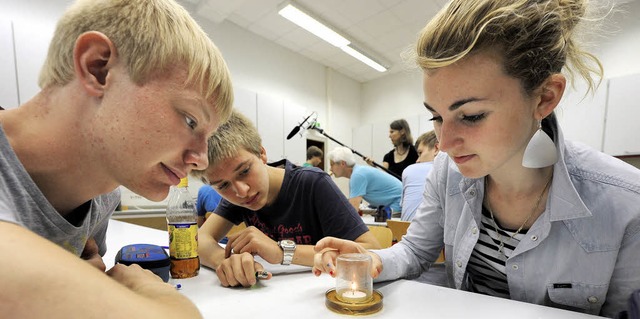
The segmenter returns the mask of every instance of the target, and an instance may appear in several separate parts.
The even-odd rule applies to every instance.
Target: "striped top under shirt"
[[[469,290],[478,293],[510,299],[505,268],[506,261],[528,230],[522,229],[513,239],[512,236],[516,230],[505,229],[496,221],[500,237],[498,235],[488,210],[483,205],[479,239],[473,251],[467,267]],[[499,251],[500,243],[499,237],[504,244],[504,255]]]

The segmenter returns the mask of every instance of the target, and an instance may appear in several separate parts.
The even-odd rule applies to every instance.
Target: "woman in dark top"
[[[410,165],[416,163],[418,156],[417,152],[414,146],[410,128],[406,120],[402,119],[393,121],[390,125],[389,136],[395,148],[386,154],[383,159],[383,166],[396,174],[396,178],[401,179],[402,173],[405,168]]]

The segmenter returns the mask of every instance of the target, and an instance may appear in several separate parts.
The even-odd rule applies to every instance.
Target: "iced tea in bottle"
[[[197,234],[198,230],[197,221],[197,212],[195,207],[195,203],[188,190],[188,182],[187,178],[183,178],[178,186],[171,188],[167,206],[166,214],[169,236],[169,247],[171,263],[170,268],[170,273],[172,278],[188,278],[198,275],[200,265],[198,253],[198,245]]]

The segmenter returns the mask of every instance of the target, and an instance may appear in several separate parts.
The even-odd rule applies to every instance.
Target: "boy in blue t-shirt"
[[[201,227],[204,222],[206,218],[206,214],[214,211],[219,204],[222,198],[211,186],[207,185],[202,185],[198,191],[198,194],[196,202],[196,208],[198,216],[198,227]]]

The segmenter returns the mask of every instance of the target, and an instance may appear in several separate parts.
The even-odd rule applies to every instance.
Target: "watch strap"
[[[283,242],[279,240],[278,245],[283,251],[283,259],[281,263],[281,265],[290,265],[292,262],[296,247],[295,242],[291,242],[294,243],[291,245],[287,244],[283,244]]]

